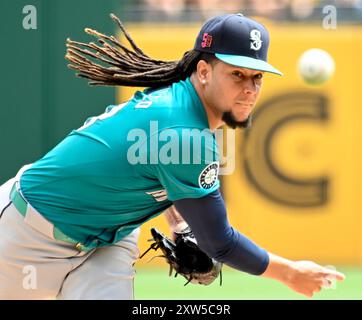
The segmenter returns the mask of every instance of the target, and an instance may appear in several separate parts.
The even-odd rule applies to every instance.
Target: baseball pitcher
[[[276,279],[297,292],[310,297],[334,279],[343,280],[344,274],[329,270],[310,261],[293,261],[277,256],[260,247],[229,224],[224,202],[219,190],[219,157],[214,131],[225,124],[232,128],[250,126],[252,112],[257,102],[265,73],[282,74],[267,61],[269,34],[263,25],[240,14],[227,14],[213,17],[203,25],[196,39],[194,48],[184,54],[180,61],[160,61],[147,56],[134,42],[117,17],[112,16],[129,42],[129,47],[122,44],[113,36],[108,36],[87,28],[87,33],[95,37],[97,42],[84,43],[68,40],[67,58],[70,62],[69,66],[93,85],[146,87],[145,91],[138,91],[130,100],[118,105],[110,105],[102,115],[90,118],[40,159],[20,169],[16,176],[0,187],[0,299],[133,299],[134,264],[139,255],[137,244],[140,225],[164,212],[173,232],[169,239],[153,228],[152,235],[155,241],[150,249],[161,249],[172,269],[181,274],[191,283],[209,284],[219,276],[223,264],[253,275]]]

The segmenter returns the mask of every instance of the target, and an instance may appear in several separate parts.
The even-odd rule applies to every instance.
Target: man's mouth
[[[242,112],[251,112],[252,108],[253,110],[253,105],[249,104],[241,103],[237,103],[237,111]]]
[[[250,103],[242,102],[237,101],[236,104],[249,108],[252,108],[253,104],[254,103]]]

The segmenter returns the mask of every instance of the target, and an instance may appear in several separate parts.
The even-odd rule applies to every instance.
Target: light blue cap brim
[[[220,60],[226,63],[236,66],[244,68],[256,70],[273,73],[279,75],[283,75],[280,71],[275,68],[265,61],[252,58],[244,56],[221,54],[216,53],[215,56]]]

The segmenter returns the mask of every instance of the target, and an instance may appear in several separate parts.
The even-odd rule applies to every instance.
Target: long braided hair
[[[85,32],[97,38],[99,45],[93,42],[85,43],[74,41],[67,39],[67,52],[65,58],[70,61],[69,68],[77,71],[77,76],[84,78],[89,79],[89,85],[114,86],[145,87],[156,88],[166,86],[178,81],[182,80],[191,75],[196,66],[198,61],[202,59],[210,63],[215,57],[211,54],[203,53],[193,50],[187,51],[181,60],[177,61],[168,61],[156,60],[148,56],[137,46],[128,33],[119,18],[111,13],[111,18],[116,22],[130,45],[131,49],[122,44],[113,36],[108,36],[92,29],[86,28]]]

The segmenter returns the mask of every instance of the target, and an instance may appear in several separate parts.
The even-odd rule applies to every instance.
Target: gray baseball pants
[[[139,233],[139,228],[116,244],[108,247],[99,248],[86,252],[80,251],[72,244],[56,240],[50,236],[48,230],[44,230],[44,225],[48,226],[49,222],[44,223],[42,216],[33,209],[34,218],[26,219],[19,213],[9,199],[10,190],[20,173],[0,187],[0,299],[64,299],[68,300],[81,299],[87,300],[92,299],[124,299],[129,300],[134,298],[133,286],[135,273],[134,264],[139,255],[139,251],[137,245]]]

